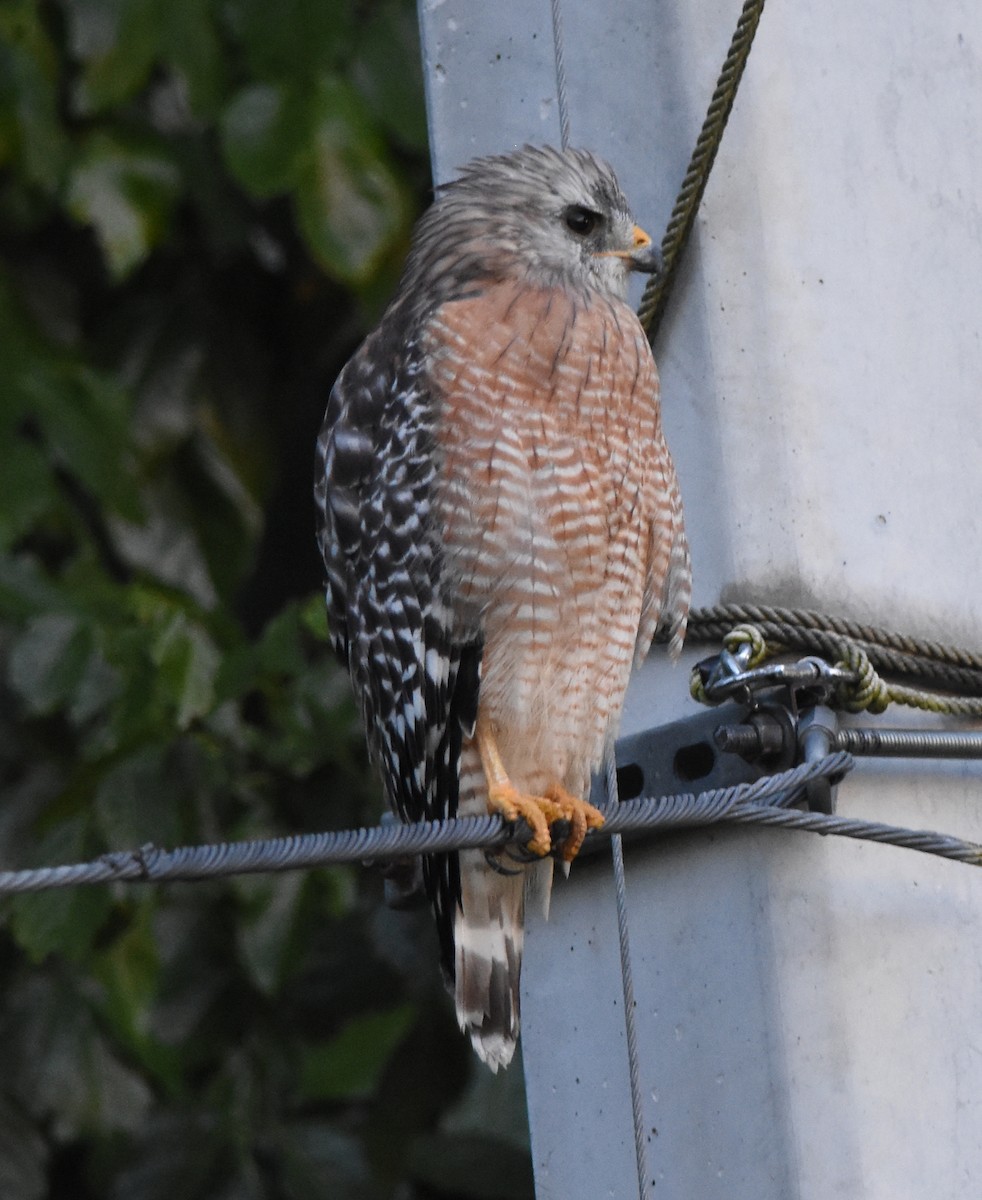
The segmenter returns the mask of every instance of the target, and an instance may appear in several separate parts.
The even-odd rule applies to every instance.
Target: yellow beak
[[[598,252],[598,256],[618,257],[624,259],[631,269],[641,272],[653,274],[658,273],[662,270],[663,263],[659,249],[653,245],[650,235],[639,226],[635,225],[632,232],[632,250]]]

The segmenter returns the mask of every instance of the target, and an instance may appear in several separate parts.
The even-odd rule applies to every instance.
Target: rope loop
[[[774,647],[769,647],[763,634],[756,625],[745,623],[736,626],[724,634],[721,640],[724,647],[730,654],[735,655],[744,647],[750,647],[749,657],[743,665],[744,669],[752,669],[758,666],[770,655],[776,652]],[[713,703],[706,692],[704,680],[698,665],[690,672],[689,683],[690,697],[697,702],[708,706]]]
[[[840,668],[854,672],[856,676],[855,681],[840,683],[836,690],[840,705],[847,712],[856,713],[865,711],[875,714],[884,713],[891,703],[891,690],[878,674],[866,652],[857,643],[842,641],[842,657],[835,665]]]
[[[690,697],[697,703],[708,706],[710,705],[710,701],[706,693],[702,676],[697,666],[691,670],[689,680],[689,689]]]
[[[741,624],[736,626],[724,637],[723,642],[727,650],[735,654],[744,646],[750,646],[750,656],[745,665],[747,670],[757,667],[768,657],[769,651],[767,643],[761,630],[753,624]]]

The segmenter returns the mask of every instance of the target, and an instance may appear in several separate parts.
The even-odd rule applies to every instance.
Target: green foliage
[[[332,380],[390,290],[428,182],[414,6],[403,0],[8,0],[0,5],[0,847],[1,866],[73,862],[112,850],[343,827],[375,820],[380,806],[346,680],[329,655],[309,492],[313,441]],[[75,889],[0,901],[0,1194],[6,1200],[323,1199],[526,1196],[531,1192],[519,1073],[496,1079],[477,1073],[443,996],[429,914],[384,911],[376,877],[351,867],[208,884]]]

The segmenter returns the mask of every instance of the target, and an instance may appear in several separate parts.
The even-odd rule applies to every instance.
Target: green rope
[[[675,277],[682,252],[687,242],[728,120],[764,5],[764,0],[745,0],[728,52],[661,244],[664,269],[647,284],[637,313],[650,343],[654,343]]]
[[[982,718],[982,655],[932,641],[922,640],[811,611],[748,605],[723,605],[692,612],[687,637],[690,642],[721,642],[732,654],[748,643],[752,648],[748,668],[793,649],[821,655],[838,667],[851,671],[855,679],[839,686],[836,699],[845,711],[882,713],[892,702],[936,713]],[[708,703],[698,671],[692,674],[689,691],[699,702]],[[900,677],[887,682],[879,672]],[[914,683],[940,689],[929,690]]]
[[[937,664],[940,669],[962,668],[970,691],[982,687],[982,655],[935,641],[921,639],[806,609],[792,609],[774,606],[736,603],[713,606],[694,610],[689,616],[689,636],[698,641],[719,641],[734,624],[742,622],[778,629],[772,636],[809,637],[825,633],[877,645],[884,652],[894,652],[898,658],[919,659]]]
[[[845,642],[842,648],[843,657],[835,665],[854,671],[856,678],[853,682],[840,684],[836,690],[840,706],[846,711],[854,713],[865,711],[882,714],[888,708],[892,698],[889,688],[877,673],[865,651],[857,643]]]

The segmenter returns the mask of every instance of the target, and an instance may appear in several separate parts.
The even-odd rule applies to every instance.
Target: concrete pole
[[[658,346],[666,429],[682,482],[699,605],[732,600],[810,607],[957,644],[982,645],[982,13],[977,0],[806,5],[770,0]],[[897,849],[773,831],[716,828],[626,852],[645,1121],[654,1200],[871,1200],[976,1198],[982,1169],[982,873]],[[531,922],[523,980],[524,1057],[538,1200],[638,1195],[610,863],[591,861],[557,887],[549,923]],[[596,149],[614,164],[640,221],[657,237],[664,225],[739,12],[740,0],[561,2],[573,143]],[[550,0],[420,0],[434,164],[441,179],[474,154],[560,138]],[[839,811],[982,838],[982,775],[977,764],[864,762],[839,791]],[[633,686],[623,731],[641,730],[694,712],[685,684],[694,649],[676,670],[652,660]]]

